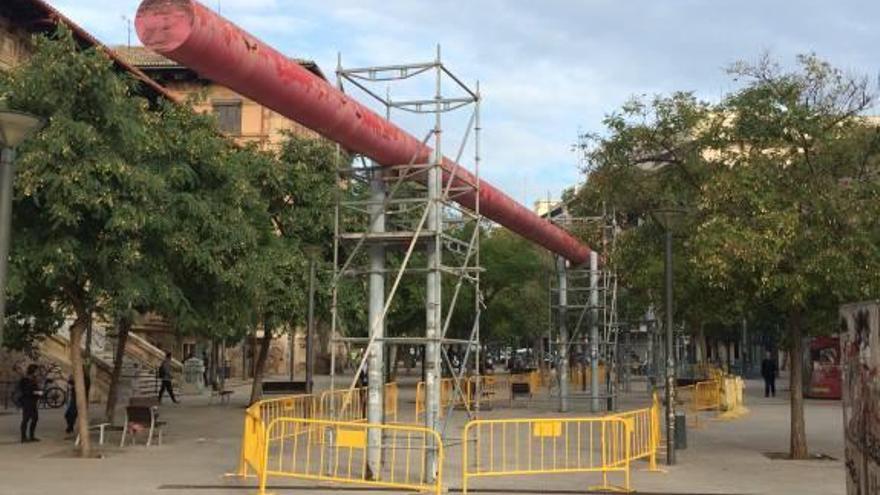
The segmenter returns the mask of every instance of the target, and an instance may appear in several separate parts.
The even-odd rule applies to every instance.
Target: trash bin
[[[683,450],[687,448],[686,414],[680,411],[675,413],[675,448]]]

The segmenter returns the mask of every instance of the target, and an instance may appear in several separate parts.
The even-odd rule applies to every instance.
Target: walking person
[[[167,390],[171,400],[175,403],[179,403],[174,394],[172,380],[172,356],[171,352],[167,352],[165,358],[159,368],[158,372],[158,376],[161,381],[161,385],[158,397],[159,403],[161,403],[164,392]]]
[[[767,351],[761,365],[761,373],[764,380],[765,388],[765,398],[770,397],[775,397],[776,390],[775,389],[775,382],[778,371],[776,360],[772,356],[772,352]]]
[[[22,410],[22,419],[20,427],[21,437],[21,442],[23,443],[40,441],[35,436],[35,431],[38,420],[38,405],[39,399],[42,394],[37,375],[39,367],[35,364],[30,364],[27,368],[25,376],[21,378],[18,385],[20,393],[20,403]]]

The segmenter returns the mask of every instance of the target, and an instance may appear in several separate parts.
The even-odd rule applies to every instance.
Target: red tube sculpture
[[[429,163],[433,156],[433,150],[408,133],[307,70],[297,63],[194,0],[145,0],[139,7],[135,23],[138,35],[147,47],[313,130],[352,151],[360,153],[385,166],[413,163]],[[487,182],[479,181],[480,213],[490,219],[578,265],[587,261],[590,249],[567,232],[523,206]],[[475,176],[445,157],[442,164],[446,181],[452,173],[454,187],[477,182]],[[475,193],[458,196],[455,200],[469,208],[475,208]]]

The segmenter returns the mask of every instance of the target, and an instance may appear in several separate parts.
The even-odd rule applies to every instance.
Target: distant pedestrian
[[[68,405],[65,412],[66,428],[66,433],[69,434],[73,433],[78,413],[76,398],[76,393],[73,374],[71,373],[68,380]],[[84,369],[84,376],[86,393],[86,397],[89,398],[90,382],[90,378],[88,372]]]
[[[203,371],[203,384],[206,388],[209,384],[209,375],[210,366],[209,355],[206,349],[202,351]]]
[[[164,392],[167,390],[170,397],[174,403],[179,403],[174,394],[172,379],[172,352],[167,352],[165,358],[159,368],[158,372],[158,376],[161,381],[161,385],[158,397],[159,403],[161,403]]]
[[[778,371],[777,362],[772,356],[772,353],[768,351],[761,365],[761,373],[764,380],[765,388],[765,397],[775,397],[776,390],[775,389],[775,382]]]
[[[18,385],[20,396],[20,403],[22,410],[22,419],[20,427],[21,439],[22,443],[40,441],[35,436],[35,431],[38,420],[38,402],[42,393],[37,375],[39,367],[35,364],[30,364],[27,368],[25,376],[21,378]]]

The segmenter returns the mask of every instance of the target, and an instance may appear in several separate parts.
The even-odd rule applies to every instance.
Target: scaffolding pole
[[[385,246],[379,242],[368,247],[370,268],[369,281],[369,301],[368,316],[371,332],[370,338],[372,342],[369,347],[367,418],[369,425],[380,425],[384,423],[384,386],[385,382],[384,363],[384,352],[385,320],[384,310],[385,302]],[[372,233],[380,234],[385,232],[385,213],[383,207],[386,189],[381,170],[376,167],[372,170],[371,185],[371,198],[373,202],[369,207]],[[381,459],[382,429],[371,427],[368,431],[368,467],[371,480],[381,472]]]
[[[598,309],[599,303],[599,278],[598,255],[595,251],[591,251],[589,259],[590,269],[589,275],[590,287],[589,303],[591,308],[590,329],[590,354],[591,378],[590,382],[591,400],[591,412],[596,413],[600,410],[599,389],[599,313]]]
[[[559,354],[558,379],[560,391],[559,396],[560,400],[559,405],[559,410],[563,413],[568,412],[569,408],[569,339],[567,323],[567,303],[568,293],[567,288],[568,282],[566,260],[561,257],[557,257],[558,297],[558,305],[559,317],[558,324]]]

